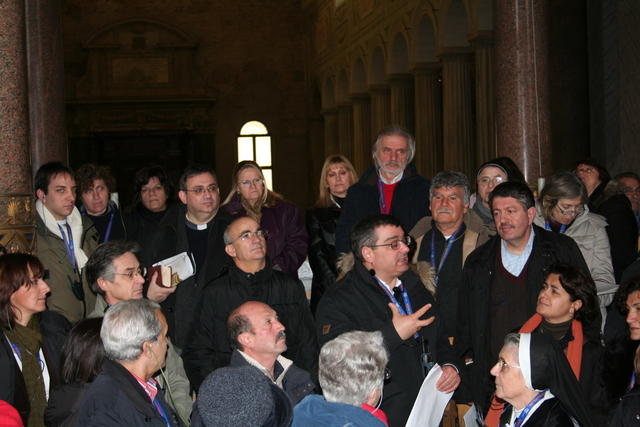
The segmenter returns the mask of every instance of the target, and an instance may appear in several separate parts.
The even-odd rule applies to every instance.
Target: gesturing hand
[[[388,303],[389,306],[392,312],[392,322],[395,329],[401,339],[405,340],[411,337],[419,330],[423,327],[430,325],[434,321],[435,317],[433,316],[423,320],[419,319],[431,308],[431,304],[427,304],[412,314],[406,315],[401,314],[393,303]]]

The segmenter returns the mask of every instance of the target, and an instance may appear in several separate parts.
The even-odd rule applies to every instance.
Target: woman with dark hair
[[[50,289],[44,280],[45,271],[39,260],[31,255],[18,253],[0,256],[0,323],[2,330],[0,337],[0,400],[5,400],[19,411],[25,425],[34,426],[42,426],[47,402],[51,389],[59,383],[59,372],[60,350],[70,327],[68,321],[57,313],[46,311],[46,297]]]
[[[640,383],[635,383],[629,391],[623,396],[618,405],[609,424],[612,427],[630,427],[637,426],[640,419]],[[640,378],[640,346],[636,350],[633,364],[634,378]]]
[[[134,180],[134,200],[129,212],[124,216],[129,239],[138,242],[141,248],[140,259],[142,265],[150,265],[152,261],[150,253],[153,245],[153,240],[159,228],[160,222],[167,217],[177,216],[178,206],[174,198],[174,191],[172,183],[163,168],[159,166],[148,166],[137,171]]]
[[[222,209],[235,218],[246,216],[253,218],[268,233],[267,244],[267,255],[273,268],[286,272],[297,278],[297,272],[307,256],[308,242],[308,235],[300,211],[294,204],[283,199],[283,197],[267,188],[262,170],[255,161],[241,161],[234,167],[230,192],[224,202]]]
[[[586,189],[581,180],[569,172],[560,172],[549,177],[540,195],[537,213],[534,222],[540,227],[569,236],[576,242],[586,262],[597,289],[598,293],[610,292],[602,299],[601,307],[605,307],[611,303],[616,284],[611,261],[611,255],[609,241],[605,228],[607,224],[605,218],[590,211],[587,203],[588,199]]]
[[[313,272],[313,276],[310,307],[314,314],[320,298],[329,287],[334,284],[337,276],[335,240],[335,233],[338,219],[349,187],[357,181],[357,174],[351,162],[343,155],[334,154],[326,158],[320,175],[319,196],[313,208],[307,212],[307,227],[309,235],[309,262]]]
[[[603,425],[606,421],[609,400],[607,396],[603,371],[604,349],[600,343],[600,317],[595,286],[593,280],[568,264],[553,264],[547,270],[547,274],[538,297],[536,312],[520,329],[520,333],[536,332],[552,337],[564,352],[574,375],[581,385],[583,400],[595,425]],[[495,398],[486,421],[489,426],[497,426],[497,418],[502,407]]]
[[[470,205],[473,211],[482,219],[485,224],[489,225],[495,234],[495,226],[493,223],[493,216],[489,207],[489,196],[495,187],[501,183],[509,181],[526,182],[523,174],[510,157],[500,157],[484,163],[479,167],[476,178],[477,184],[477,192],[472,195]]]
[[[611,256],[616,282],[620,282],[623,272],[636,258],[638,249],[637,244],[638,228],[632,209],[631,204],[620,186],[616,181],[612,181],[609,172],[601,165],[592,159],[585,159],[576,163],[574,172],[585,186],[589,198],[588,203],[590,210],[595,213],[604,216],[608,224],[606,228],[611,248]]]
[[[73,408],[86,384],[91,382],[100,372],[105,355],[100,333],[103,318],[94,318],[81,321],[72,328],[62,348],[61,361],[61,384],[55,387],[52,392],[45,413],[45,424],[50,427],[62,425],[72,413]]]
[[[586,427],[597,425],[589,416],[581,397],[580,386],[572,373],[572,369],[556,343],[549,335],[533,333],[507,334],[499,355],[499,359],[490,372],[495,376],[496,396],[508,402],[500,417],[499,425],[507,427],[519,426],[534,427],[564,427],[576,425]]]

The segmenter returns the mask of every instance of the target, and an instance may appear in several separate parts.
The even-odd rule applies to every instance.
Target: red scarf
[[[582,352],[584,340],[582,324],[577,320],[571,321],[571,329],[574,339],[568,343],[566,354],[568,361],[575,376],[579,381],[582,358]],[[501,414],[504,408],[504,401],[498,399],[494,394],[489,410],[485,419],[486,426],[491,427],[498,427]],[[536,313],[520,328],[519,333],[530,333],[536,330],[542,322],[542,316]]]

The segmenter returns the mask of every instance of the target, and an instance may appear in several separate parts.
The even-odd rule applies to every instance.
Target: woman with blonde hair
[[[349,187],[357,181],[357,174],[352,164],[344,155],[334,154],[326,158],[320,175],[319,196],[314,206],[307,213],[306,222],[309,235],[309,260],[313,273],[312,289],[310,306],[314,314],[320,298],[328,287],[334,283],[337,275],[336,263],[337,259],[335,245],[335,235],[337,223]]]
[[[231,191],[225,200],[222,209],[235,218],[243,216],[249,216],[258,222],[263,230],[267,232],[267,255],[273,268],[289,273],[297,278],[297,271],[307,256],[308,238],[300,211],[294,204],[283,199],[281,195],[270,190],[266,186],[264,176],[260,167],[253,161],[240,161],[233,170]]]

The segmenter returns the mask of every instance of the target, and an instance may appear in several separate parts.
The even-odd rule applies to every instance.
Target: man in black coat
[[[343,333],[354,330],[371,331],[381,330],[390,357],[388,365],[389,377],[384,383],[382,408],[387,415],[391,426],[404,426],[407,420],[430,364],[436,361],[440,363],[451,360],[450,346],[440,344],[437,340],[437,321],[434,325],[434,317],[423,318],[435,300],[413,272],[409,270],[408,256],[409,242],[398,220],[388,215],[374,215],[361,220],[353,229],[351,239],[355,259],[353,267],[321,300],[316,315],[319,341],[321,345]],[[459,385],[460,378],[455,367],[446,365],[437,386],[440,391],[451,392]]]
[[[415,139],[405,130],[398,127],[389,127],[380,132],[373,147],[373,156],[375,164],[365,171],[359,181],[350,187],[336,228],[336,254],[351,252],[349,237],[352,227],[360,220],[370,215],[379,214],[390,214],[398,219],[405,231],[411,230],[419,219],[429,214],[429,181],[417,174],[415,166],[410,164],[415,154]]]
[[[76,406],[76,413],[72,416],[73,426],[113,425],[173,427],[182,425],[177,417],[165,400],[161,389],[151,376],[164,365],[167,351],[167,323],[157,303],[144,299],[139,299],[121,302],[113,306],[106,312],[101,329],[101,336],[107,358],[104,362],[101,372],[87,388]]]
[[[562,234],[550,232],[532,224],[536,213],[533,195],[527,185],[519,182],[507,182],[495,187],[489,199],[498,234],[470,254],[463,269],[463,279],[459,293],[458,316],[455,343],[457,355],[461,358],[460,369],[464,366],[462,388],[464,397],[486,411],[493,388],[493,381],[489,371],[496,360],[506,334],[518,328],[535,313],[538,295],[545,278],[545,269],[555,262],[562,262],[573,266],[589,276],[589,271],[578,247],[572,239]]]
[[[300,281],[283,272],[273,269],[267,265],[266,242],[264,232],[256,221],[248,217],[240,217],[232,222],[227,228],[224,235],[226,253],[233,259],[234,265],[229,267],[227,272],[208,286],[203,292],[197,318],[197,326],[182,355],[192,387],[197,389],[207,375],[214,370],[229,364],[232,351],[226,322],[231,312],[242,304],[248,301],[260,301],[274,309],[280,322],[286,327],[286,351],[282,354],[300,367],[310,372],[315,372],[317,363],[318,349],[313,320],[306,297],[304,287]]]
[[[161,307],[169,325],[169,335],[174,345],[179,349],[183,349],[192,331],[195,318],[195,308],[202,298],[203,288],[219,276],[230,261],[224,250],[223,233],[231,219],[226,213],[219,211],[220,195],[216,175],[211,169],[198,166],[191,166],[185,170],[180,180],[179,198],[186,207],[179,211],[177,216],[167,214],[160,224],[158,233],[150,248],[142,248],[143,253],[151,253],[151,255],[143,255],[140,259],[151,259],[153,264],[184,252],[192,256],[195,263],[195,275],[178,284],[176,288],[153,289],[165,292],[160,296],[147,294],[149,300],[162,301]]]

